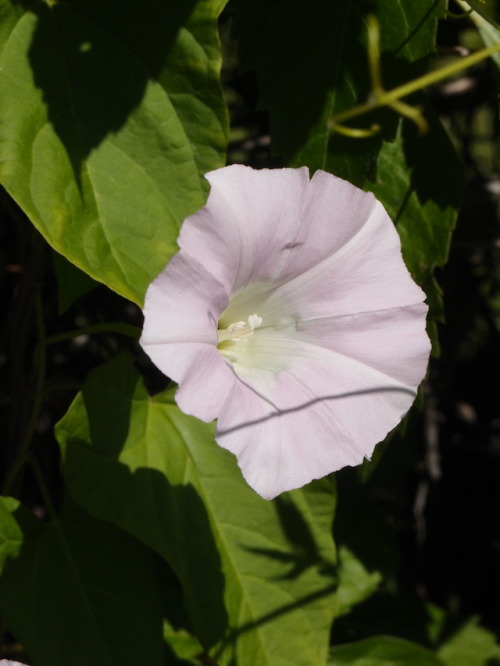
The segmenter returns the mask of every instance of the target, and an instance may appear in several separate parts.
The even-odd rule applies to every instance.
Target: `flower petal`
[[[309,270],[340,250],[358,234],[372,214],[374,208],[380,205],[372,194],[363,191],[344,180],[324,171],[317,170],[310,181],[301,216],[301,225],[295,238],[296,251],[290,253],[279,275],[280,281],[286,281]]]
[[[411,387],[417,387],[425,373],[428,361],[431,345],[425,329],[427,306],[422,303],[375,312],[319,319],[300,323],[297,330],[301,339],[331,350],[367,365]]]
[[[217,349],[206,345],[197,347],[181,348],[177,349],[177,359],[173,361],[172,366],[177,362],[177,367],[184,362],[182,376],[179,380],[179,387],[175,396],[176,401],[181,410],[206,422],[214,420],[219,414],[223,406],[238,380],[230,364],[226,362]]]
[[[337,252],[326,257],[319,263],[302,273],[297,271],[294,277],[270,292],[268,307],[276,312],[286,311],[299,321],[334,316],[354,314],[401,307],[422,302],[426,295],[413,281],[402,259],[399,236],[381,204],[376,202],[369,217],[359,231]]]
[[[167,266],[153,281],[146,292],[144,308],[144,327],[140,342],[143,347],[170,343],[202,342],[216,346],[218,321],[220,315],[227,305],[229,297],[222,285],[197,261],[181,250],[172,258]]]
[[[145,321],[140,343],[157,367],[166,375],[181,385],[175,398],[182,410],[205,421],[215,419],[235,380],[234,372],[217,350],[217,323],[221,312],[227,304],[228,296],[221,284],[194,259],[182,251],[174,256],[166,268],[151,284],[146,293],[144,311]]]
[[[245,479],[262,496],[269,499],[286,490],[293,489],[345,466],[358,464],[371,455],[376,443],[382,440],[390,430],[396,426],[409,408],[416,395],[415,390],[363,363],[309,343],[295,341],[294,352],[287,369],[277,374],[270,373],[242,378],[239,384],[235,385],[221,411],[218,423],[217,440],[220,445],[235,453]],[[289,349],[290,340],[274,340],[275,353],[280,354],[280,344]]]
[[[202,264],[230,291],[238,290],[254,282],[270,281],[278,274],[294,243],[301,220],[301,213],[308,194],[309,180],[307,168],[295,169],[256,170],[240,165],[233,165],[206,174],[211,186],[207,205],[184,222],[179,239],[179,245]]]

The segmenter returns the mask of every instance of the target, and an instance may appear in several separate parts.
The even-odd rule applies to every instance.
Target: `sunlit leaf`
[[[448,639],[439,649],[439,655],[443,662],[449,666],[492,666],[500,661],[500,647],[494,634],[479,626],[476,618],[472,618],[456,631]]]
[[[402,666],[444,666],[444,662],[439,659],[434,653],[414,643],[397,638],[386,636],[377,636],[337,647],[332,650],[327,666]]]
[[[21,2],[1,0],[0,57],[0,181],[54,248],[93,277],[140,304],[148,284],[176,250],[176,240],[182,219],[204,204],[207,188],[202,176],[206,171],[225,164],[226,113],[219,81],[220,56],[216,20],[225,0],[157,0],[109,2]]]

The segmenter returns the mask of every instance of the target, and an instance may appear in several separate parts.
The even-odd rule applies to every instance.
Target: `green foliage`
[[[384,143],[378,157],[376,182],[367,185],[382,202],[397,226],[402,245],[404,259],[415,280],[423,286],[427,293],[430,310],[428,323],[435,353],[439,350],[436,322],[443,322],[442,298],[439,286],[433,277],[435,268],[444,265],[447,261],[451,235],[455,225],[460,195],[463,183],[463,175],[447,136],[429,107],[426,114],[431,121],[432,130],[426,136],[419,136],[413,127],[400,128],[394,141]]]
[[[359,642],[333,648],[327,666],[400,666],[404,664],[408,666],[444,666],[444,662],[439,659],[434,653],[408,641],[387,636],[376,636]]]
[[[0,33],[0,143],[2,147],[0,182],[54,248],[96,279],[139,304],[147,286],[175,252],[178,231],[183,219],[203,205],[207,189],[203,177],[206,171],[224,165],[227,121],[218,75],[220,64],[216,19],[223,6],[223,0],[190,0],[133,2],[32,3],[1,0],[2,27]]]
[[[158,666],[164,663],[161,627],[161,606],[150,553],[138,542],[110,525],[91,519],[70,503],[66,506],[58,519],[47,525],[40,523],[22,505],[7,498],[0,498],[0,547],[2,576],[0,582],[0,610],[37,664],[86,666],[91,663],[97,666],[131,666],[142,663]]]
[[[379,18],[381,30],[381,48],[386,87],[392,87],[409,79],[421,70],[420,60],[434,53],[437,19],[444,13],[444,2],[440,0],[426,0],[418,3],[396,2],[392,0],[363,1],[354,3],[317,0],[308,3],[281,0],[273,4],[273,10],[268,12],[266,0],[259,0],[249,3],[244,0],[233,0],[229,7],[234,12],[244,68],[257,68],[261,106],[269,111],[273,154],[285,164],[296,166],[307,165],[313,170],[325,169],[362,187],[366,178],[372,176],[374,161],[381,145],[380,138],[362,141],[331,134],[327,124],[333,114],[364,100],[370,92],[366,51],[366,17],[370,12]],[[391,136],[394,132],[395,117],[389,120],[385,131]]]
[[[338,569],[339,583],[337,593],[338,597],[337,618],[347,613],[355,606],[359,604],[371,596],[378,588],[382,580],[382,576],[380,572],[376,571],[368,571],[360,560],[347,547],[341,546],[338,552],[338,560],[339,564]]]
[[[438,653],[443,662],[449,666],[494,666],[500,662],[500,647],[497,643],[495,636],[490,632],[479,626],[477,618],[472,618],[452,634],[452,635],[440,648]]]
[[[260,498],[243,481],[233,456],[213,443],[213,428],[183,414],[175,405],[171,390],[150,399],[128,357],[121,357],[93,372],[56,431],[63,450],[64,474],[72,495],[87,511],[129,532],[160,554],[169,563],[181,581],[188,615],[202,644],[223,663],[284,665],[291,663],[310,666],[324,663],[334,608],[335,556],[330,530],[333,517],[334,495],[330,480],[324,480],[269,502]]]

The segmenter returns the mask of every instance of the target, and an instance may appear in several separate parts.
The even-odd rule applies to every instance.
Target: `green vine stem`
[[[367,47],[371,84],[371,91],[368,101],[332,116],[329,122],[329,130],[355,138],[370,137],[381,129],[378,125],[374,125],[369,129],[349,128],[342,124],[346,121],[361,116],[381,107],[388,106],[401,115],[405,116],[415,123],[421,133],[427,131],[428,125],[419,107],[413,107],[400,100],[417,91],[437,83],[474,65],[500,51],[500,43],[494,45],[462,58],[458,61],[442,67],[388,91],[383,88],[379,62],[379,25],[377,19],[370,15],[367,19],[368,31],[368,43]]]

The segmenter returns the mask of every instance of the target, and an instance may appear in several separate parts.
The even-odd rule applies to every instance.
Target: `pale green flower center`
[[[286,368],[294,353],[293,342],[296,332],[296,321],[292,316],[284,312],[283,301],[278,304],[269,302],[269,286],[264,284],[255,284],[238,293],[234,294],[227,308],[221,314],[218,324],[218,341],[217,348],[223,357],[230,362],[239,376],[250,376],[276,374]]]
[[[218,341],[217,348],[221,355],[229,361],[239,376],[253,376],[271,373],[276,374],[285,368],[293,353],[292,341],[289,336],[284,336],[285,330],[290,333],[296,327],[292,325],[274,327],[263,325],[263,318],[256,314],[248,316],[246,321],[241,320],[233,322],[218,330]],[[219,326],[223,326],[228,320],[219,320]]]
[[[262,326],[263,320],[258,314],[251,314],[245,321],[241,320],[233,322],[227,325],[227,319],[223,318],[219,321],[218,340],[217,350],[231,363],[238,374],[253,374],[262,370],[262,364],[258,357],[255,353],[253,344],[254,340],[254,332]]]

